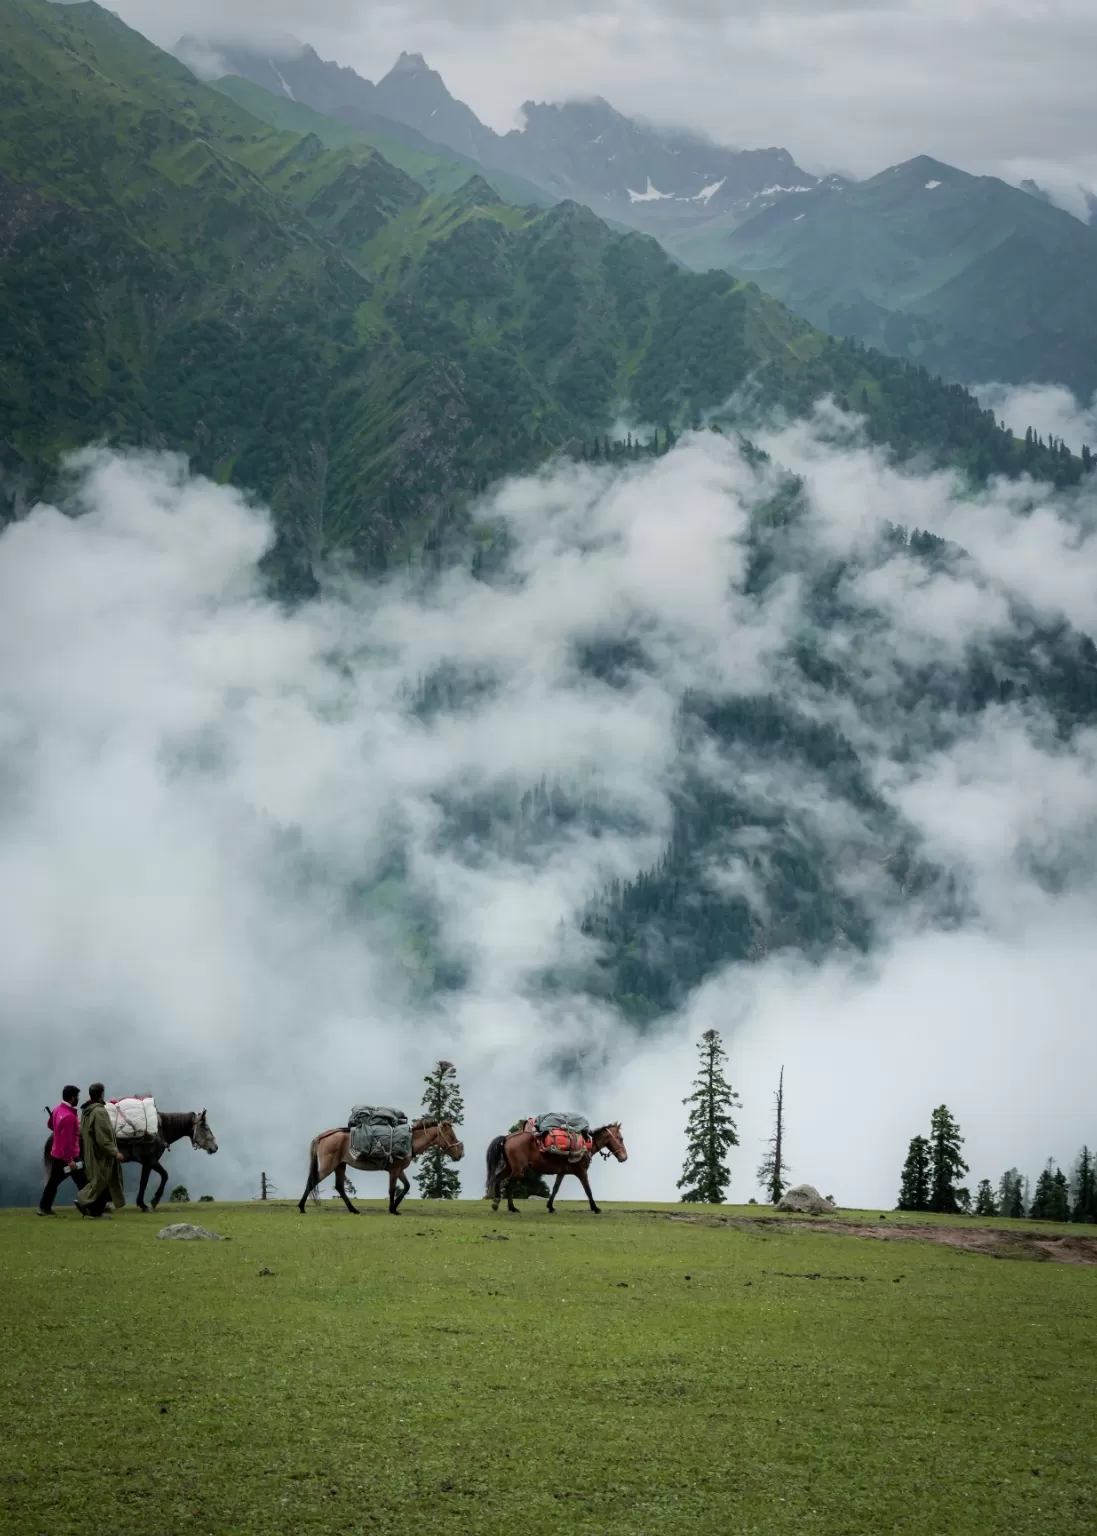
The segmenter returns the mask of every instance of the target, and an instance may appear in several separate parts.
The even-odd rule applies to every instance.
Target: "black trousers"
[[[65,1179],[71,1177],[78,1192],[87,1182],[87,1176],[81,1168],[73,1167],[71,1173],[66,1172],[66,1165],[63,1159],[51,1157],[48,1178],[40,1202],[39,1208],[47,1212],[51,1210],[58,1191]]]

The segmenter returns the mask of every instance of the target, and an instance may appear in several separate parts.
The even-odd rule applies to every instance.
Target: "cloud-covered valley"
[[[40,1107],[65,1082],[104,1078],[112,1092],[154,1090],[164,1108],[207,1108],[223,1150],[210,1161],[176,1148],[170,1170],[195,1192],[249,1196],[265,1169],[283,1194],[299,1194],[308,1139],[363,1099],[417,1105],[423,1073],[440,1053],[456,1061],[467,1104],[465,1194],[479,1194],[483,1144],[518,1115],[560,1103],[624,1121],[631,1161],[597,1176],[606,1197],[673,1198],[695,1036],[711,1024],[725,1032],[743,1105],[732,1197],[751,1195],[778,1068],[785,1063],[793,1170],[850,1204],[892,1204],[905,1143],[944,1099],[966,1128],[973,1179],[1072,1155],[1094,1131],[1084,1087],[1097,1063],[1087,1010],[1094,986],[1097,711],[1091,702],[1097,598],[1093,486],[1062,496],[1026,482],[971,492],[954,474],[900,469],[829,412],[744,445],[715,431],[692,434],[667,456],[622,466],[562,463],[494,489],[475,510],[476,537],[494,553],[485,570],[405,571],[372,583],[334,573],[318,600],[289,610],[268,596],[259,565],[273,535],[265,510],[170,458],[87,452],[72,462],[70,491],[0,533],[0,909],[8,957],[0,982],[14,1155],[27,1180],[44,1131]],[[656,866],[674,833],[685,781],[733,790],[751,814],[708,853],[702,879],[742,893],[769,934],[767,870],[783,828],[801,828],[844,898],[873,910],[871,946],[766,944],[752,963],[713,968],[666,1016],[638,1030],[590,980],[604,954],[584,914],[606,889]],[[773,701],[850,746],[857,784],[848,792],[802,758],[682,728],[695,701]],[[896,877],[893,835],[927,875]],[[973,701],[965,678],[994,674]]]

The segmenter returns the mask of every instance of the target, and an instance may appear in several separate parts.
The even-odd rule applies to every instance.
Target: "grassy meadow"
[[[146,1536],[329,1533],[616,1533],[621,1536],[775,1533],[1092,1533],[1097,1523],[1097,1268],[1020,1258],[1009,1261],[917,1240],[881,1242],[820,1231],[796,1217],[750,1228],[676,1219],[698,1208],[609,1206],[600,1218],[568,1203],[553,1218],[535,1201],[514,1218],[476,1201],[443,1206],[409,1201],[398,1221],[368,1201],[357,1219],[326,1201],[302,1217],[288,1204],[166,1206],[147,1218],[129,1209],[102,1223],[81,1222],[69,1207],[48,1223],[27,1210],[1,1212],[0,1530],[34,1536],[124,1529]],[[155,1232],[174,1220],[197,1220],[232,1240],[220,1243],[157,1242]]]

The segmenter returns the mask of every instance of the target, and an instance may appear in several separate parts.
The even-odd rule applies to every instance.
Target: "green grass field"
[[[124,1530],[145,1536],[326,1533],[743,1533],[1091,1533],[1097,1526],[1097,1267],[995,1258],[920,1241],[883,1242],[820,1232],[797,1218],[751,1229],[668,1219],[683,1208],[609,1207],[601,1218],[568,1204],[552,1219],[537,1202],[510,1218],[480,1202],[441,1206],[409,1201],[398,1221],[370,1203],[356,1220],[327,1202],[302,1216],[286,1204],[165,1207],[148,1218],[129,1210],[96,1225],[65,1209],[50,1223],[28,1211],[0,1212],[0,1409],[0,1529],[28,1536]],[[222,1243],[160,1243],[154,1234],[171,1220],[199,1220],[232,1239]]]

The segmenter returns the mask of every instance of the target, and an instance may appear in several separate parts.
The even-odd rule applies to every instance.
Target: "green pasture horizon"
[[[288,1201],[166,1205],[147,1217],[129,1208],[98,1224],[67,1210],[50,1222],[25,1209],[0,1212],[0,1271],[5,1347],[1,1352],[0,1531],[99,1536],[105,1519],[158,1536],[395,1536],[426,1528],[462,1536],[507,1536],[516,1529],[567,1529],[570,1536],[765,1536],[1086,1535],[1097,1526],[1097,1444],[1091,1430],[1097,1369],[1097,1267],[1046,1261],[1046,1250],[1007,1241],[1013,1228],[1054,1244],[1087,1229],[886,1213],[903,1237],[885,1242],[825,1230],[818,1219],[776,1216],[760,1208],[614,1204],[600,1217],[569,1201],[552,1217],[535,1201],[511,1217],[482,1201],[408,1202],[397,1220],[371,1200],[357,1219],[329,1201],[300,1215]],[[998,1241],[1011,1262],[916,1235],[929,1224]],[[170,1221],[198,1221],[229,1242],[161,1242],[156,1233]],[[874,1212],[843,1212],[837,1220],[885,1226]]]

